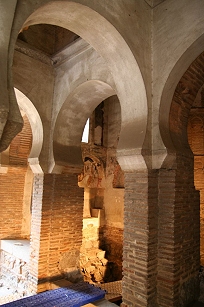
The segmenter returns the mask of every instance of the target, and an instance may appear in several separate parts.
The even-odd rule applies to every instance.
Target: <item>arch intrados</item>
[[[81,84],[68,96],[61,109],[58,115],[55,126],[54,131],[54,142],[62,143],[66,146],[73,145],[78,145],[81,143],[81,139],[84,127],[87,120],[98,104],[109,97],[116,94],[111,86],[104,82],[97,80],[91,80]],[[64,134],[61,129],[65,130],[66,139]]]
[[[125,41],[115,27],[111,24],[101,15],[87,6],[77,3],[69,1],[52,1],[39,8],[29,16],[23,26],[26,27],[35,24],[52,24],[66,28],[82,37],[105,59],[113,76],[115,83],[117,95],[121,103],[122,119],[121,136],[120,134],[119,148],[124,148],[128,149],[141,148],[145,137],[147,120],[147,101],[145,87],[141,73],[137,63],[130,49]]]
[[[20,108],[21,109],[25,112],[28,118],[31,127],[32,133],[32,147],[29,155],[29,159],[36,158],[38,158],[40,154],[42,148],[43,140],[43,129],[42,122],[37,110],[34,106],[30,99],[19,90],[15,87],[15,92],[17,100],[17,102]]]
[[[80,85],[68,96],[61,109],[58,115],[55,126],[54,130],[53,139],[53,146],[54,158],[57,164],[62,164],[72,157],[71,152],[75,152],[75,156],[80,157],[81,161],[81,152],[80,148],[81,144],[81,140],[84,127],[87,120],[98,104],[99,104],[104,100],[113,95],[115,95],[115,92],[111,86],[104,82],[97,80],[90,80]],[[67,155],[67,151],[69,151],[69,156]]]
[[[177,62],[173,68],[166,82],[162,93],[160,106],[159,119],[160,131],[162,138],[164,144],[167,149],[175,151],[175,143],[172,139],[170,128],[170,116],[171,107],[173,102],[176,89],[180,81],[185,74],[188,69],[191,65],[199,56],[203,52],[204,48],[204,33],[186,50]],[[200,86],[198,90],[200,90]]]

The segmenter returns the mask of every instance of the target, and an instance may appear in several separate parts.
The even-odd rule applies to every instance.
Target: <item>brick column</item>
[[[68,279],[73,277],[67,275],[72,275],[72,271],[76,271],[78,267],[77,259],[79,260],[80,249],[82,241],[83,213],[83,208],[84,190],[78,187],[77,173],[69,173],[67,174],[53,174],[45,175],[44,185],[43,206],[43,216],[41,234],[44,237],[43,244],[41,248],[41,256],[47,260],[48,264],[48,270],[47,274],[50,279],[57,279],[65,274]],[[49,246],[48,251],[42,247],[47,244],[48,241]]]
[[[82,239],[83,202],[83,189],[79,188],[77,178],[78,172],[73,171],[69,173],[57,174],[39,174],[34,176],[33,201],[31,235],[31,244],[30,277],[33,292],[41,292],[49,289],[49,282],[55,280],[65,277],[76,278],[80,278],[79,271],[77,275],[78,264],[77,260],[79,256]]]
[[[158,248],[158,273],[157,282],[158,304],[163,307],[179,307],[186,306],[197,298],[199,287],[198,274],[200,261],[199,260],[199,193],[194,189],[193,170],[193,161],[192,157],[181,156],[177,155],[174,167],[170,169],[161,169],[159,173],[159,199]]]
[[[123,306],[133,306],[142,307],[149,306],[156,307],[156,296],[157,260],[157,197],[158,193],[157,184],[157,176],[158,172],[154,170],[151,171],[145,170],[144,171],[126,172],[125,175],[125,191],[124,214],[124,240],[123,263],[123,287],[122,291],[123,301]]]

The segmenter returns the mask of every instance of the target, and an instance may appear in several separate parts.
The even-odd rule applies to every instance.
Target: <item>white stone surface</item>
[[[30,240],[1,240],[1,244],[0,248],[5,251],[16,257],[25,261],[25,262],[29,262]]]

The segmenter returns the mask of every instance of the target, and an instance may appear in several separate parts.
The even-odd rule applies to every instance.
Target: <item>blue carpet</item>
[[[97,300],[105,298],[105,291],[90,284],[83,282],[71,285],[67,288],[60,288],[53,290],[48,291],[35,295],[28,297],[9,303],[4,304],[0,306],[11,307],[35,307],[39,306],[52,307],[79,307]]]

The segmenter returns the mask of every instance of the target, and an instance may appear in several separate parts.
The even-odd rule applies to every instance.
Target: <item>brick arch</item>
[[[177,86],[172,100],[169,117],[169,126],[171,138],[174,146],[176,150],[181,151],[185,150],[189,150],[188,138],[187,133],[187,129],[189,113],[197,94],[203,85],[204,83],[204,53],[203,51],[189,67],[179,82]]]
[[[181,74],[181,65],[186,58],[186,53],[175,66],[170,75],[168,79],[164,88],[161,100],[160,109],[160,116],[159,120],[160,128],[161,135],[165,146],[168,152],[183,151],[181,152],[188,151],[190,154],[190,148],[188,143],[187,130],[188,118],[190,110],[199,91],[204,83],[204,52],[202,52],[190,65],[178,81],[178,75]],[[172,91],[175,85],[175,89],[173,93]],[[170,101],[171,94],[172,92],[172,98]],[[186,52],[188,55],[188,50]],[[177,81],[177,84],[174,83]]]
[[[174,65],[171,70],[167,79],[164,87],[162,91],[159,114],[159,126],[160,132],[164,146],[163,148],[169,152],[175,152],[175,146],[174,142],[172,138],[173,136],[170,129],[170,113],[173,109],[171,107],[175,97],[178,95],[178,90],[179,86],[182,87],[181,83],[185,78],[187,71],[193,66],[195,61],[202,61],[198,66],[203,65],[202,55],[204,48],[204,34],[202,34],[197,40],[193,42],[185,52],[181,54],[178,60]],[[196,80],[196,71],[192,71],[192,76],[194,75]]]

